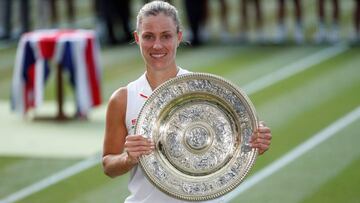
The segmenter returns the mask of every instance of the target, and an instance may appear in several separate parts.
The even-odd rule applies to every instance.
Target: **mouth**
[[[154,53],[150,54],[150,56],[156,59],[158,59],[162,58],[166,56],[166,53]]]

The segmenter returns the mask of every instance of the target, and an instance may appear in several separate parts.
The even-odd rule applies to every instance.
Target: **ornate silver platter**
[[[135,133],[151,139],[156,143],[156,148],[153,153],[140,158],[140,164],[149,180],[158,188],[168,194],[179,199],[194,201],[214,199],[229,192],[241,183],[253,165],[257,156],[257,150],[250,147],[250,138],[258,123],[254,107],[245,93],[229,82],[220,77],[202,73],[191,73],[177,77],[166,82],[155,90],[145,103],[140,112],[135,129]]]

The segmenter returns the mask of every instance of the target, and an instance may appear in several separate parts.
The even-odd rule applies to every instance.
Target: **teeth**
[[[152,57],[156,58],[160,58],[166,55],[164,54],[151,54]]]

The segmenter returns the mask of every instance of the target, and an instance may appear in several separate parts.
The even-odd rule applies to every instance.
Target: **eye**
[[[162,35],[162,38],[166,40],[168,40],[172,38],[172,35],[170,34],[166,34]]]
[[[153,35],[149,34],[145,34],[141,37],[145,40],[149,40],[153,39]]]

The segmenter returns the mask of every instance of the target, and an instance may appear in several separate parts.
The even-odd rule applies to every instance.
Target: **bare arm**
[[[126,88],[119,88],[111,97],[108,105],[106,119],[106,125],[104,142],[103,149],[103,165],[104,173],[110,177],[114,177],[125,174],[135,166],[138,162],[140,156],[145,154],[149,154],[154,149],[154,145],[151,141],[147,140],[140,135],[134,135],[128,136],[125,119],[126,115],[127,97],[127,92]]]
[[[134,165],[128,159],[127,154],[123,153],[124,147],[125,139],[127,135],[127,131],[125,123],[127,92],[126,88],[121,88],[114,93],[111,97],[108,104],[106,118],[105,134],[103,146],[103,160],[102,160],[104,172],[107,176],[114,177],[124,174],[130,170]]]

